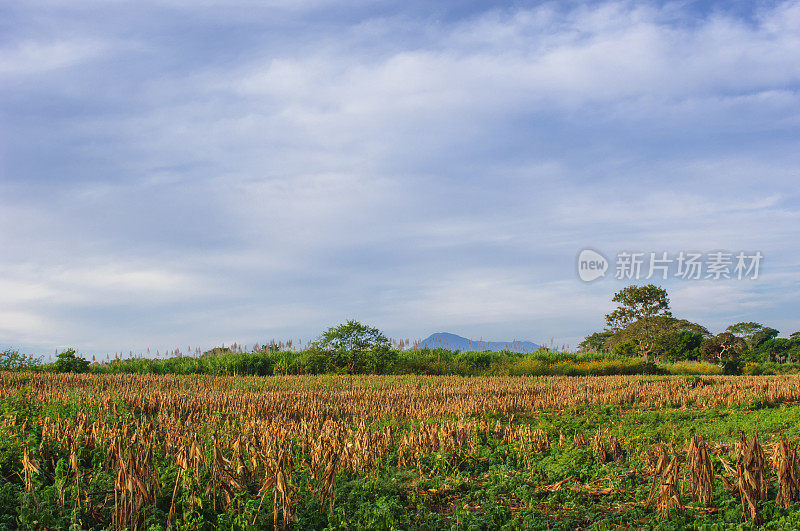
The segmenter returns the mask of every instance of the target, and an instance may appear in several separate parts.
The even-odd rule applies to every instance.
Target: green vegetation
[[[0,525],[0,529],[391,529],[697,529],[796,529],[800,522],[799,498],[779,504],[780,468],[769,459],[764,471],[765,497],[756,503],[759,526],[745,517],[735,475],[741,459],[735,446],[742,430],[749,438],[756,434],[769,458],[784,436],[793,444],[800,439],[800,406],[792,405],[800,392],[796,378],[769,380],[773,397],[783,396],[786,403],[751,400],[760,392],[750,387],[761,379],[714,377],[645,377],[593,379],[591,385],[604,395],[600,402],[566,399],[558,410],[519,399],[544,396],[530,391],[550,389],[555,393],[570,379],[538,379],[528,391],[519,388],[527,379],[488,379],[480,384],[477,397],[468,393],[471,379],[456,378],[344,376],[253,378],[136,377],[0,373]],[[705,502],[693,498],[689,442],[696,435],[708,440],[709,464],[714,479]],[[676,457],[678,506],[666,514],[651,494],[659,481],[659,448]],[[669,389],[685,405],[662,407],[659,395]],[[483,411],[485,393],[491,393],[505,411]],[[718,386],[724,396],[702,408],[697,398],[714,396]],[[722,406],[736,389],[742,397]]]
[[[0,531],[7,529],[608,529],[631,528],[670,529],[797,529],[800,525],[800,455],[795,444],[800,438],[800,379],[789,374],[800,374],[800,332],[780,339],[778,330],[753,322],[736,323],[715,336],[699,324],[672,316],[666,290],[650,285],[627,287],[612,298],[620,305],[605,317],[608,329],[588,335],[578,352],[451,351],[441,348],[399,349],[378,329],[352,320],[329,329],[304,349],[267,347],[247,352],[220,346],[197,355],[161,359],[135,358],[93,364],[68,348],[50,364],[10,349],[0,352],[0,518]],[[756,502],[736,476],[754,457],[759,479]],[[707,481],[702,502],[692,493],[697,455],[704,456]],[[735,442],[744,432],[761,440],[750,438],[748,458]],[[774,465],[765,464],[764,451],[776,456]]]
[[[89,372],[95,374],[195,374],[218,375],[393,374],[481,376],[496,375],[540,376],[557,375],[579,376],[594,375],[665,374],[796,374],[800,360],[800,331],[787,338],[778,338],[779,331],[754,322],[736,323],[714,336],[702,325],[672,316],[667,290],[651,284],[643,286],[629,286],[612,296],[618,307],[606,316],[607,329],[587,336],[581,344],[578,353],[552,352],[545,348],[532,353],[480,351],[452,351],[441,348],[396,349],[379,329],[352,320],[328,329],[304,349],[281,348],[274,344],[250,352],[224,347],[216,347],[196,357],[179,355],[164,359],[138,358],[118,359],[103,363],[89,363],[71,349],[59,354],[56,362],[43,364],[37,359],[9,350],[0,353],[0,370],[28,370],[50,372]]]
[[[84,373],[89,371],[90,362],[81,357],[77,356],[75,349],[69,349],[58,354],[54,367],[56,372],[63,372]]]
[[[631,285],[616,293],[612,299],[619,306],[605,317],[607,328],[603,331],[589,334],[580,345],[580,349],[608,352],[620,356],[641,356],[646,362],[653,358],[663,364],[680,363],[680,369],[665,368],[670,372],[675,373],[689,369],[683,362],[700,360],[717,365],[724,374],[741,374],[746,363],[752,375],[768,369],[759,367],[766,364],[783,363],[792,364],[800,360],[800,332],[792,333],[789,338],[778,338],[779,330],[754,322],[735,323],[719,334],[713,335],[702,325],[673,317],[666,289],[650,284],[642,286]],[[794,368],[787,366],[785,372],[794,372]]]
[[[41,363],[39,359],[21,354],[17,350],[9,349],[0,352],[0,371],[16,371],[33,370],[40,366]]]
[[[638,358],[630,358],[599,352],[565,353],[542,350],[531,353],[479,351],[456,352],[440,348],[433,349],[399,350],[384,347],[353,352],[345,349],[329,350],[314,345],[304,350],[279,350],[267,348],[254,352],[227,352],[220,354],[195,357],[186,356],[163,359],[133,358],[90,364],[84,360],[80,367],[74,367],[74,362],[45,364],[35,368],[42,372],[89,372],[93,374],[158,374],[257,375],[261,376],[291,374],[404,374],[477,376],[500,375],[528,375],[532,376],[557,375],[667,374],[668,367],[645,362]]]

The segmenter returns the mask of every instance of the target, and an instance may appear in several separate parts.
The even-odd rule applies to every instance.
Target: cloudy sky
[[[482,339],[519,339],[572,344],[601,327],[613,293],[630,282],[613,278],[618,252],[760,251],[764,257],[757,279],[657,281],[669,289],[674,313],[719,331],[732,322],[756,319],[788,333],[800,329],[800,2],[480,2],[279,0],[265,1],[168,0],[161,2],[29,0],[0,3],[0,345],[46,354],[69,345],[92,353],[312,338],[325,328],[352,317],[379,327],[393,337],[418,338],[442,330]],[[583,283],[576,273],[577,253],[590,246],[612,261],[606,278]]]

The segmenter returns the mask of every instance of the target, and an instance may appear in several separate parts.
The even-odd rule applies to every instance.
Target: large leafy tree
[[[687,360],[697,360],[700,356],[700,347],[705,339],[711,335],[709,332],[699,325],[692,323],[693,326],[688,329],[680,329],[665,333],[657,336],[653,350],[655,356],[662,360],[672,362]]]
[[[350,320],[345,323],[330,328],[321,335],[318,342],[318,346],[332,357],[333,364],[351,374],[367,372],[376,373],[384,372],[392,357],[393,352],[388,339],[379,329],[362,324],[354,320]]]
[[[7,349],[0,353],[0,370],[12,371],[17,370],[31,370],[39,366],[41,362],[40,359],[20,353],[17,350]]]
[[[666,290],[653,284],[639,286],[631,285],[618,292],[613,296],[612,301],[618,303],[618,307],[606,316],[606,323],[609,330],[620,330],[637,321],[660,316],[671,317],[670,302]]]
[[[76,355],[76,351],[71,348],[58,354],[57,359],[55,363],[55,367],[58,372],[68,372],[81,373],[89,371],[90,362],[82,357]]]
[[[626,343],[635,343],[638,347],[640,353],[647,362],[654,348],[657,336],[668,331],[674,331],[674,321],[669,321],[672,317],[668,295],[665,289],[652,284],[642,286],[630,285],[613,295],[612,301],[618,304],[617,308],[606,315],[607,330],[614,333],[606,342],[606,348],[612,350]]]
[[[725,330],[744,340],[749,350],[753,350],[763,343],[778,336],[779,331],[773,328],[767,327],[759,323],[753,322],[741,322],[730,326]]]
[[[761,362],[797,362],[800,358],[800,338],[795,339],[790,337],[789,339],[781,338],[773,338],[765,341],[757,346],[752,352],[752,361]]]
[[[701,346],[701,355],[704,360],[721,365],[725,368],[726,373],[736,372],[736,368],[739,364],[741,355],[747,350],[747,344],[745,340],[729,331],[725,331],[705,341]]]
[[[656,315],[641,318],[616,331],[606,342],[606,348],[613,351],[621,349],[624,345],[631,344],[636,346],[639,354],[648,362],[651,356],[664,359],[675,359],[681,355],[675,352],[681,339],[689,341],[686,337],[681,337],[682,333],[696,334],[702,337],[710,336],[709,330],[699,324],[665,315]],[[692,349],[697,347],[693,344]]]
[[[584,352],[591,351],[606,351],[606,342],[615,332],[608,330],[601,332],[596,332],[586,337],[579,345],[579,349]]]

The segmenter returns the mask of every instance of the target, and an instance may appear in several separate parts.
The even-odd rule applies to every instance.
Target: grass
[[[667,373],[675,375],[718,375],[722,374],[722,367],[716,364],[712,364],[707,362],[687,361],[682,361],[669,364],[664,364],[660,367]]]
[[[662,408],[635,402],[542,409],[509,415],[494,411],[475,412],[464,418],[477,426],[464,450],[447,447],[421,452],[411,466],[400,466],[399,439],[420,430],[421,425],[440,427],[459,420],[457,415],[427,416],[422,408],[418,416],[401,419],[389,416],[366,421],[374,432],[390,427],[396,435],[374,467],[362,471],[339,470],[333,511],[326,510],[316,496],[315,484],[299,446],[293,446],[295,464],[290,480],[295,490],[294,520],[288,527],[301,529],[615,529],[619,527],[663,529],[722,529],[753,526],[740,520],[742,509],[737,494],[716,481],[710,502],[700,511],[684,489],[681,495],[685,508],[666,517],[646,503],[654,476],[643,463],[656,444],[663,442],[679,452],[695,434],[711,442],[714,475],[729,475],[720,460],[735,461],[734,445],[741,430],[771,446],[783,435],[793,442],[800,442],[800,406],[789,403],[769,404],[757,399],[740,404],[703,408],[696,405]],[[88,422],[120,428],[159,423],[159,413],[132,406],[137,400],[119,381],[87,376],[84,390],[53,377],[52,385],[64,387],[55,394],[41,395],[48,380],[21,374],[6,378],[0,372],[0,476],[0,529],[33,528],[110,528],[110,506],[98,503],[114,486],[115,472],[107,467],[109,448],[104,445],[74,446],[69,430],[62,442],[51,438],[43,445],[41,431],[46,423],[73,422],[85,415]],[[230,411],[218,410],[192,422],[200,422],[197,432],[206,449],[205,463],[198,470],[199,490],[191,496],[182,489],[174,490],[179,477],[174,457],[156,446],[153,456],[159,488],[153,505],[145,508],[147,529],[163,529],[173,492],[179,492],[179,517],[173,523],[176,529],[232,529],[271,528],[273,496],[260,496],[261,478],[244,479],[239,502],[230,507],[214,506],[209,495],[212,437],[234,437],[239,425]],[[246,392],[279,398],[281,390],[322,390],[334,397],[380,390],[418,389],[406,400],[435,399],[449,381],[462,385],[471,379],[410,376],[342,380],[339,376],[213,379],[214,393]],[[777,487],[773,478],[766,500],[758,505],[766,529],[794,529],[800,522],[800,504],[784,508],[776,506]],[[624,378],[626,384],[646,387],[666,380],[713,387],[732,378],[662,377]],[[161,393],[184,393],[199,384],[194,377],[153,377],[147,382]],[[506,438],[496,429],[498,424],[517,430],[540,431],[550,441],[547,449],[533,450],[517,437]],[[590,442],[599,431],[604,441],[620,440],[626,457],[619,461],[600,460]],[[44,472],[33,475],[34,492],[24,492],[21,471],[26,442],[34,451]],[[82,478],[84,495],[96,500],[94,510],[75,490],[76,475]],[[114,382],[110,399],[90,399]],[[581,446],[573,442],[576,431],[584,434],[588,444]],[[511,387],[525,378],[502,380]],[[70,450],[78,448],[74,470]],[[575,360],[586,365],[603,360]],[[236,462],[228,446],[226,459]]]
[[[211,375],[220,376],[243,375],[263,376],[289,374],[342,374],[352,372],[369,374],[447,375],[470,376],[586,376],[652,374],[693,375],[717,375],[723,373],[722,367],[713,363],[694,361],[660,362],[647,362],[642,358],[599,352],[560,352],[543,349],[528,353],[505,351],[452,351],[441,348],[428,348],[401,350],[365,351],[355,355],[351,352],[325,351],[314,346],[303,350],[280,350],[267,348],[251,352],[219,349],[210,355],[187,356],[179,355],[162,359],[133,357],[88,364],[79,356],[69,366],[57,363],[40,363],[37,358],[22,356],[14,350],[0,351],[0,370],[55,372],[77,371],[101,374]],[[747,362],[741,368],[745,375],[767,375],[800,374],[800,364],[767,362],[761,363]],[[358,363],[352,364],[352,358],[358,358]]]

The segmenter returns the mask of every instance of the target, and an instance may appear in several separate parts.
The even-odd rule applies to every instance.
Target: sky
[[[394,338],[421,338],[440,330],[488,340],[520,339],[574,346],[587,334],[602,329],[614,293],[628,284],[654,282],[668,289],[674,315],[702,323],[714,333],[737,321],[759,321],[788,334],[800,329],[800,2],[557,2],[253,0],[78,1],[32,0],[0,3],[0,346],[47,354],[70,346],[92,354],[287,340],[308,342],[328,327],[352,318],[378,327]],[[757,279],[617,279],[614,258],[624,250],[676,254],[683,250],[762,253]],[[598,251],[610,261],[608,274],[590,283],[578,278],[576,256],[586,247]]]

